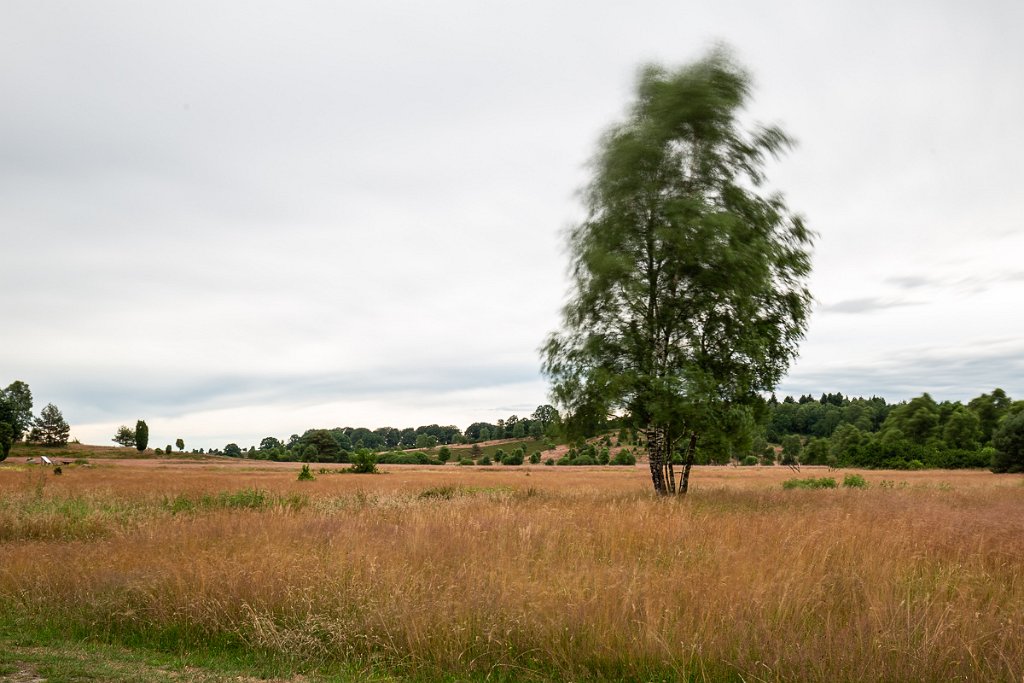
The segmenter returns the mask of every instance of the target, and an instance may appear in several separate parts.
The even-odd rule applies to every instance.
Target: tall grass
[[[863,490],[781,490],[784,473],[721,474],[714,486],[699,486],[686,500],[656,500],[645,491],[642,471],[607,478],[599,469],[576,477],[553,467],[491,477],[473,470],[452,468],[375,477],[322,477],[303,486],[290,471],[251,475],[204,472],[143,476],[125,472],[89,473],[74,482],[48,480],[43,491],[19,473],[0,472],[0,607],[11,621],[63,628],[70,634],[174,648],[228,646],[254,651],[297,670],[341,661],[419,678],[783,680],[1020,680],[1024,671],[1024,491],[1015,480],[968,472],[951,481],[911,477],[906,488],[874,487]],[[38,517],[90,520],[90,534],[69,523],[46,534],[27,533],[17,520]],[[40,567],[64,577],[59,590],[38,590]]]

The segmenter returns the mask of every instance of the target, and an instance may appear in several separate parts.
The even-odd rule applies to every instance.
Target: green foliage
[[[352,464],[350,470],[355,473],[372,474],[377,472],[376,462],[378,461],[373,452],[364,448],[356,450],[351,459]]]
[[[752,466],[757,465],[760,461],[758,457],[754,455],[748,455],[741,461],[741,465],[746,466]]]
[[[610,460],[610,465],[625,466],[634,466],[636,463],[636,458],[630,450],[623,448]]]
[[[546,466],[551,466],[555,465],[555,461],[554,459],[549,457],[550,458],[545,459],[544,464]]]
[[[479,459],[478,464],[482,466],[487,466],[493,464],[489,456],[485,454]]]
[[[8,422],[0,422],[0,462],[6,459],[9,455],[10,450],[13,444],[14,438],[14,429]]]
[[[179,452],[183,451],[185,447],[185,444],[183,439],[181,438],[177,438],[175,444]]]
[[[308,464],[303,464],[297,478],[298,481],[313,481],[315,478],[314,474],[311,471]]]
[[[148,426],[144,420],[138,420],[135,429],[135,445],[138,451],[141,452],[145,451],[148,446],[149,432]]]
[[[798,216],[791,215],[778,194],[759,194],[765,161],[786,149],[791,141],[775,126],[747,132],[740,129],[738,115],[748,100],[751,79],[720,50],[675,72],[649,66],[642,74],[629,121],[613,128],[604,138],[594,164],[595,175],[585,194],[589,217],[570,233],[574,291],[564,311],[563,331],[551,335],[544,347],[544,372],[553,380],[553,394],[570,412],[570,421],[594,422],[615,411],[623,411],[636,429],[665,431],[666,439],[649,440],[649,457],[658,465],[669,454],[650,448],[687,432],[723,434],[732,410],[759,402],[758,391],[770,390],[787,369],[805,329],[810,300],[804,281],[810,270],[811,235]],[[652,481],[657,492],[666,493],[666,483],[652,466]]]
[[[376,456],[377,463],[382,464],[409,465],[434,465],[441,464],[439,458],[420,451],[405,452],[399,451],[383,453]]]
[[[441,463],[447,463],[451,458],[451,451],[448,446],[442,446],[438,452],[438,458]]]
[[[522,448],[517,448],[505,457],[502,463],[507,466],[518,466],[524,464],[524,454]]]
[[[849,474],[844,477],[842,485],[846,488],[867,488],[868,484],[862,475],[856,474]]]
[[[118,429],[112,440],[119,445],[126,447],[132,447],[136,445],[136,432],[126,425],[121,425]]]
[[[0,423],[6,423],[12,428],[12,442],[18,442],[28,433],[34,423],[32,412],[33,404],[33,398],[29,386],[24,382],[17,380],[0,391]]]
[[[837,483],[835,479],[831,477],[823,477],[820,478],[790,479],[782,483],[783,489],[832,489],[837,488]]]
[[[1024,411],[1005,417],[996,430],[992,439],[995,450],[991,466],[993,472],[1001,473],[1006,472],[1019,472],[1024,471]]]
[[[530,455],[529,460],[530,464],[539,464],[541,460],[541,451],[535,451]]]
[[[169,444],[165,446],[164,452],[167,454],[171,454],[172,452],[172,446]]]
[[[30,441],[50,447],[58,447],[67,445],[70,428],[60,411],[54,404],[50,403],[41,410],[40,415],[35,421],[29,436]]]
[[[473,459],[466,457],[460,459],[457,464],[460,466],[472,466],[476,464]]]
[[[242,453],[240,447],[235,443],[230,443],[225,446],[224,451],[224,455],[231,457],[241,457]]]

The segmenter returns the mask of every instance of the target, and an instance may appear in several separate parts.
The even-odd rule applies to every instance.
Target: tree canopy
[[[780,195],[762,191],[764,162],[791,146],[790,139],[774,125],[743,131],[737,118],[750,97],[750,77],[720,48],[697,62],[674,71],[651,65],[642,71],[630,117],[605,134],[593,163],[593,179],[585,193],[588,217],[569,233],[573,293],[563,312],[563,329],[550,336],[544,347],[544,370],[553,382],[553,395],[572,417],[623,413],[646,438],[653,484],[659,494],[676,489],[670,454],[680,440],[689,437],[688,457],[691,462],[697,438],[728,423],[747,421],[734,412],[761,400],[758,393],[771,390],[787,368],[804,333],[811,297],[803,281],[809,273],[812,236],[800,218],[790,213]],[[688,465],[679,488],[685,491]]]

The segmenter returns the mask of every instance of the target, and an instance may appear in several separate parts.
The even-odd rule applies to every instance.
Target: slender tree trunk
[[[678,491],[679,496],[687,493],[689,476],[695,455],[695,450],[698,437],[696,432],[691,432],[690,439],[685,460],[685,465]]]
[[[652,427],[644,431],[647,442],[647,447],[650,471],[655,492],[660,495],[666,495],[668,491],[665,478],[665,433],[662,427]]]

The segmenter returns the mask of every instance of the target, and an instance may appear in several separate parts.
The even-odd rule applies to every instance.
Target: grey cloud
[[[486,387],[502,386],[535,381],[540,377],[536,365],[497,364],[479,365],[418,367],[402,366],[384,367],[353,372],[327,372],[323,374],[269,374],[262,376],[221,375],[181,379],[155,375],[130,383],[83,378],[76,381],[53,382],[48,390],[66,413],[79,422],[126,421],[138,415],[153,414],[174,417],[193,412],[256,405],[312,405],[331,402],[423,393],[444,393]]]
[[[916,289],[935,284],[933,279],[921,276],[897,276],[887,278],[885,282],[896,286],[903,289]]]
[[[1014,398],[1024,398],[1024,342],[1011,345],[1000,345],[996,348],[962,349],[940,348],[901,352],[868,365],[860,364],[846,366],[838,365],[806,371],[795,370],[779,386],[777,394],[799,394],[838,390],[848,395],[878,395],[890,400],[907,399],[927,392],[937,399],[964,400],[1001,386]]]
[[[868,314],[891,308],[920,305],[919,302],[898,301],[871,297],[865,297],[840,301],[836,303],[822,306],[821,311],[825,313],[858,314]]]

